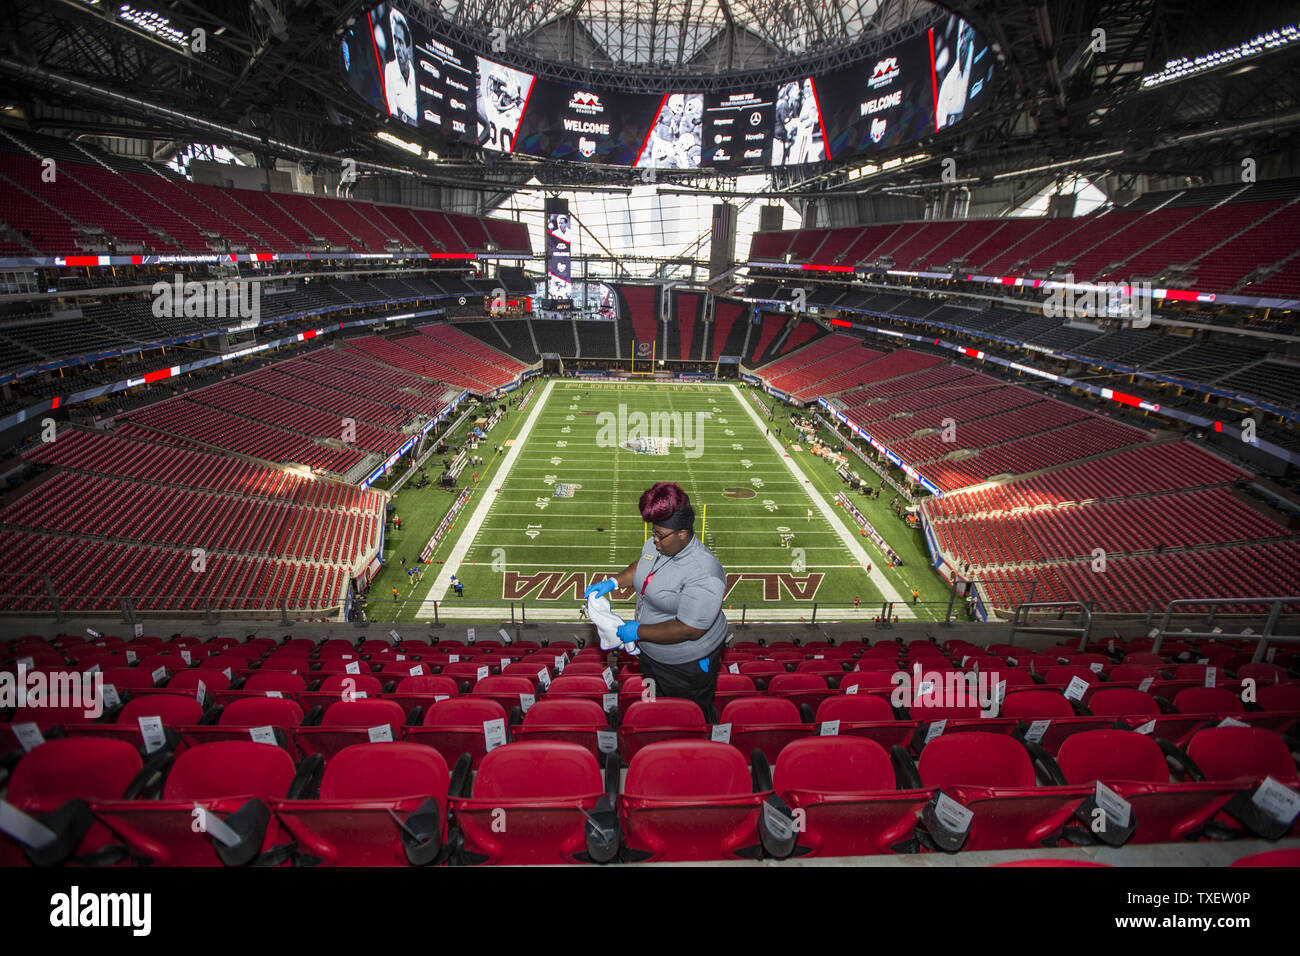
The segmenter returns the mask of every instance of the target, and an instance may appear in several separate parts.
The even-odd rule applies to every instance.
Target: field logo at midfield
[[[550,570],[526,573],[510,570],[503,573],[502,600],[515,601],[530,598],[536,600],[579,600],[586,587],[610,576],[614,572],[604,571],[591,572]],[[785,572],[728,573],[725,598],[740,581],[757,581],[763,583],[763,601],[778,601],[782,599],[781,588],[785,589],[794,600],[811,601],[825,576],[821,571],[802,575]],[[636,594],[632,587],[613,592],[613,600],[628,600]]]
[[[700,458],[703,453],[704,411],[697,412],[692,415],[676,411],[670,412],[656,411],[648,414],[641,411],[629,412],[625,403],[619,403],[617,414],[605,410],[597,416],[597,446],[603,448],[631,447],[628,443],[663,442],[682,445],[687,459]]]

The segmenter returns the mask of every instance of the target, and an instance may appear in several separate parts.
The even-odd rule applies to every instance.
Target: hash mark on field
[[[613,459],[614,463],[611,495],[610,499],[612,511],[609,557],[611,564],[615,561],[616,554],[618,513],[618,467],[619,457],[617,449],[613,449]]]

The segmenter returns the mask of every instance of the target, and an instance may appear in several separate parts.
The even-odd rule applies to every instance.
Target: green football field
[[[774,399],[742,385],[674,385],[602,383],[560,379],[538,382],[527,409],[511,410],[476,453],[488,459],[484,469],[467,469],[461,480],[474,491],[419,580],[410,585],[399,558],[412,565],[455,497],[437,488],[400,491],[393,503],[404,528],[386,539],[385,567],[371,588],[368,612],[372,620],[433,620],[436,600],[440,619],[509,620],[512,601],[517,615],[536,620],[576,620],[584,586],[635,561],[649,532],[636,509],[639,495],[655,481],[675,481],[688,491],[697,513],[696,530],[729,574],[725,609],[731,620],[797,620],[818,610],[817,620],[872,620],[890,600],[899,619],[943,619],[950,588],[928,565],[920,532],[906,527],[889,508],[888,496],[873,502],[854,492],[852,500],[903,559],[904,567],[892,567],[834,499],[845,488],[831,464],[793,440],[787,410],[778,405],[772,422],[747,392],[772,407]],[[631,615],[631,591],[613,604],[625,617]],[[463,597],[451,588],[452,572],[463,582]],[[852,457],[849,466],[870,478],[875,477]],[[912,604],[912,588],[919,588],[921,604]]]

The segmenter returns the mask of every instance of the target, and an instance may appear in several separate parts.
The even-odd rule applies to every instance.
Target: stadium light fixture
[[[1295,24],[1288,24],[1231,47],[1213,51],[1192,58],[1182,57],[1167,61],[1163,70],[1143,77],[1141,81],[1142,88],[1147,89],[1231,64],[1282,48],[1300,40],[1300,28]]]
[[[1097,163],[1123,155],[1125,150],[1114,150],[1105,153],[1028,168],[995,174],[992,179],[996,181],[1024,175],[1050,171],[1077,166],[1083,166]],[[973,179],[965,181],[972,182],[979,181]]]
[[[424,151],[420,145],[403,140],[396,136],[386,131],[380,131],[375,134],[377,139],[407,151],[417,156],[422,156]]]
[[[182,48],[189,48],[189,38],[186,33],[172,26],[169,18],[153,11],[139,10],[128,4],[122,4],[119,9],[118,17],[134,27],[153,36]]]

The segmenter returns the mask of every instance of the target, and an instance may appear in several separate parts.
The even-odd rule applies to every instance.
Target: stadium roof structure
[[[731,69],[757,68],[777,61],[856,44],[872,36],[889,32],[934,8],[925,0],[687,0],[425,0],[425,5],[450,22],[487,33],[502,29],[509,44],[542,58],[578,62],[594,68],[638,66],[652,70],[708,70],[724,64]]]
[[[1292,37],[1296,4],[1212,5],[1166,0],[1049,0],[1037,4],[1002,0],[848,0],[421,0],[421,15],[444,21],[481,53],[489,51],[493,28],[507,29],[509,41],[499,59],[523,68],[661,87],[677,75],[787,77],[794,70],[841,64],[889,35],[954,11],[991,40],[1004,67],[994,95],[976,116],[928,138],[849,165],[828,164],[770,169],[771,188],[788,197],[951,186],[939,176],[945,158],[958,158],[957,185],[977,186],[1015,175],[1030,193],[1039,179],[1078,174],[1196,176],[1227,159],[1286,152],[1300,127],[1300,43],[1268,41],[1246,56],[1204,57],[1267,37]],[[474,146],[447,146],[388,120],[348,88],[338,60],[339,39],[372,4],[361,0],[134,0],[55,0],[40,4],[3,0],[8,41],[0,58],[4,116],[53,135],[120,137],[154,141],[159,160],[194,144],[220,145],[265,166],[279,159],[297,161],[304,172],[337,170],[348,156],[362,175],[410,175],[427,182],[491,194],[531,188],[627,188],[627,169],[485,154]],[[723,193],[736,187],[733,177],[710,170],[661,171],[659,182],[696,185]],[[417,145],[420,157],[375,136],[382,131]],[[188,37],[205,30],[206,51],[196,54]]]

